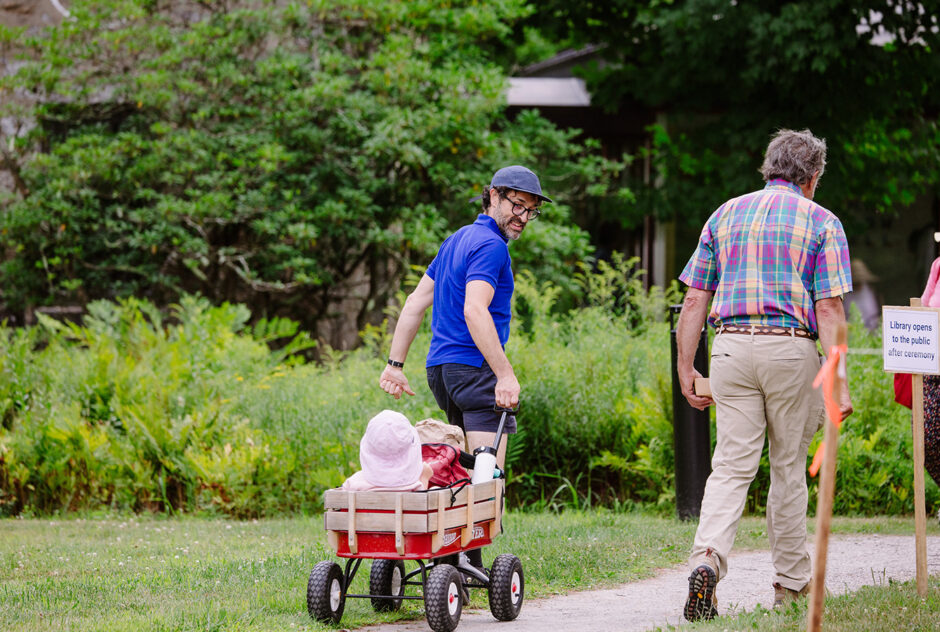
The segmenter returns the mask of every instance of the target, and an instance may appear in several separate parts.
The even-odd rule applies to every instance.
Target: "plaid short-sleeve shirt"
[[[697,248],[679,278],[685,285],[714,293],[709,319],[713,326],[753,324],[804,328],[816,333],[817,327],[814,306],[816,300],[844,295],[852,290],[848,245],[842,225],[834,214],[802,195],[798,186],[783,180],[771,180],[763,189],[728,201],[716,210],[703,228]]]

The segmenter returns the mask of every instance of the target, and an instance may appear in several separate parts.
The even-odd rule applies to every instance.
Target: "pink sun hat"
[[[417,431],[407,418],[399,412],[384,410],[370,420],[360,443],[360,462],[364,479],[374,486],[389,488],[405,487],[420,482],[423,465],[421,453],[421,444]]]

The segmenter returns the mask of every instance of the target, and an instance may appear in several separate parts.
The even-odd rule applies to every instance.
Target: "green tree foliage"
[[[570,39],[571,44],[600,43],[605,64],[584,70],[596,101],[612,107],[623,101],[638,102],[665,115],[666,127],[654,128],[653,155],[664,187],[637,190],[639,206],[664,218],[676,215],[697,226],[723,200],[760,185],[755,171],[771,133],[781,127],[809,128],[829,141],[830,162],[817,199],[839,213],[849,228],[862,229],[873,211],[897,210],[940,181],[940,130],[936,121],[940,100],[940,40],[938,3],[894,0],[809,0],[792,2],[708,0],[639,2],[635,0],[579,3],[547,0],[530,19],[545,31]]]
[[[248,304],[256,315],[289,315],[311,328],[331,317],[351,337],[368,322],[376,322],[409,263],[427,264],[446,231],[472,220],[475,209],[466,203],[501,165],[523,162],[540,172],[545,189],[561,202],[545,212],[513,254],[542,277],[559,277],[590,251],[586,234],[569,222],[569,205],[613,191],[623,162],[595,158],[594,151],[532,113],[507,121],[504,101],[505,75],[490,58],[491,45],[511,36],[511,25],[529,12],[522,0],[477,1],[313,0],[307,2],[135,1],[75,2],[70,20],[32,37],[2,31],[2,45],[22,51],[19,71],[0,80],[0,92],[30,97],[6,102],[0,115],[34,128],[24,136],[3,139],[8,167],[17,174],[17,195],[5,198],[0,221],[0,252],[5,252],[1,301],[18,310],[36,304],[136,295],[164,304],[187,292]]]

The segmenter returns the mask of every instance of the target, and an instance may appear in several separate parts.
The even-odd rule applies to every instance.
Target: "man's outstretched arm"
[[[392,341],[389,358],[394,361],[404,364],[406,357],[427,310],[433,304],[434,288],[434,280],[425,274],[415,289],[407,298],[403,307],[396,326]],[[415,394],[411,388],[402,367],[394,367],[388,364],[381,374],[379,383],[380,387],[398,400],[403,392],[413,396]]]

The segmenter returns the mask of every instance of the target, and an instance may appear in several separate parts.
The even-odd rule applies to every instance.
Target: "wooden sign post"
[[[910,307],[884,307],[882,312],[884,370],[888,372],[912,374],[913,456],[914,477],[916,581],[918,594],[923,598],[927,595],[926,524],[924,460],[924,413],[923,374],[935,375],[940,374],[940,309],[922,307],[920,299],[912,298]]]
[[[807,622],[807,631],[812,632],[820,631],[824,607],[826,564],[835,487],[836,463],[839,434],[839,429],[834,420],[826,415],[823,445],[824,452],[820,475],[817,505],[817,524],[815,540],[812,590],[809,596],[809,606]],[[832,388],[833,397],[839,398],[842,388],[842,381],[846,378],[844,354],[840,359]],[[843,324],[837,329],[836,346],[842,348],[847,346],[847,326]]]
[[[924,598],[927,594],[926,527],[924,464],[924,413],[923,374],[940,375],[940,309],[922,307],[920,299],[913,298],[910,307],[884,307],[882,313],[884,370],[888,372],[912,374],[913,446],[916,578],[918,594]],[[817,509],[817,525],[813,585],[807,621],[807,631],[814,632],[820,631],[824,604],[826,559],[834,493],[838,429],[833,419],[827,419]],[[845,374],[843,363],[835,372],[833,394],[837,397]],[[838,332],[837,346],[845,347],[845,325]]]

